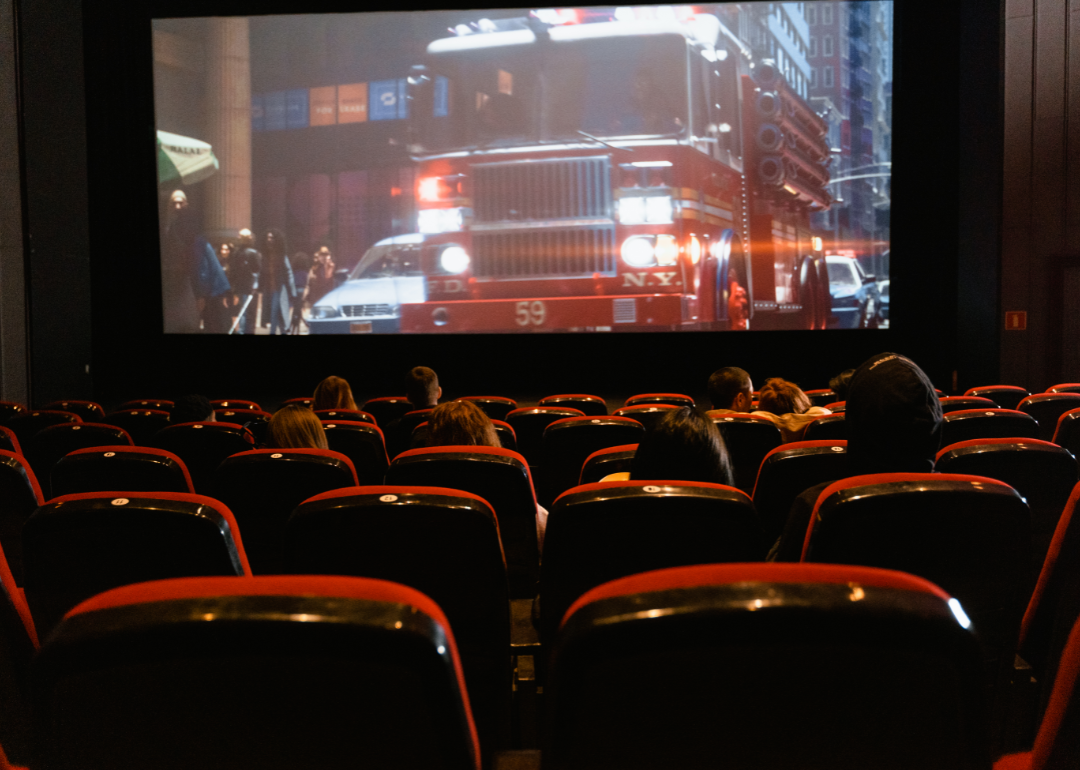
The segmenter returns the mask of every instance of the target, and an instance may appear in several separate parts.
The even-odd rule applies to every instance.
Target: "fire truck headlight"
[[[446,272],[452,274],[458,274],[466,270],[469,266],[471,260],[464,248],[455,245],[449,246],[443,250],[439,257],[439,263],[441,268]]]
[[[464,212],[462,208],[452,208],[448,209],[421,209],[418,213],[418,231],[423,234],[432,234],[462,231],[464,221]]]
[[[673,205],[671,196],[652,196],[644,199],[645,217],[645,221],[651,224],[670,224],[673,220]]]
[[[618,209],[619,219],[622,224],[643,224],[646,220],[646,212],[645,199],[638,197],[621,198],[618,202]]]
[[[656,240],[655,253],[657,264],[664,266],[676,265],[679,251],[675,237],[671,235],[657,235]]]
[[[624,262],[633,267],[651,267],[657,265],[651,236],[631,236],[625,240],[622,246],[621,253]]]
[[[442,180],[438,177],[427,177],[419,180],[417,191],[417,197],[423,201],[436,201],[440,199],[440,184]]]

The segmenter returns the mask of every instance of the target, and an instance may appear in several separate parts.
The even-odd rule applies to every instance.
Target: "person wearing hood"
[[[925,473],[933,471],[934,460],[941,443],[943,419],[940,401],[928,377],[913,361],[896,353],[881,353],[864,362],[852,376],[847,396],[846,411],[848,476],[884,473]],[[837,478],[805,490],[794,502],[782,535],[770,552],[769,559],[776,561],[799,561],[806,531],[819,494]]]

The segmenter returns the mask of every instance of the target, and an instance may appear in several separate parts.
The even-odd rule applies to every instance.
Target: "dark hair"
[[[781,378],[769,378],[759,393],[757,409],[779,415],[792,413],[801,414],[807,411],[811,405],[810,400],[798,386]]]
[[[288,251],[287,244],[284,233],[279,229],[273,228],[267,230],[266,235],[272,235],[274,245],[272,250],[268,242],[265,242],[265,250],[267,254],[277,254],[281,256],[287,255]]]
[[[357,408],[348,382],[342,378],[334,376],[330,376],[321,381],[314,391],[312,409],[316,410],[331,409],[348,409],[353,410]]]
[[[710,377],[708,383],[708,394],[714,409],[730,409],[735,398],[741,393],[749,394],[752,389],[751,379],[746,371],[736,367],[727,367],[715,371]]]
[[[709,419],[691,407],[683,407],[668,412],[641,440],[631,465],[631,478],[637,480],[664,480],[697,481],[733,485],[733,473],[725,443],[716,425]]]
[[[454,401],[437,406],[429,416],[429,422],[432,444],[436,446],[469,445],[497,447],[501,446],[493,424],[486,414],[473,403],[466,401]]]
[[[834,377],[829,382],[829,387],[835,394],[837,402],[846,401],[847,395],[851,380],[856,370],[854,369],[848,369]]]
[[[175,424],[194,422],[209,421],[214,410],[206,397],[198,394],[190,394],[176,400],[170,416],[170,423]]]
[[[324,427],[311,409],[300,404],[289,404],[278,410],[271,419],[267,429],[265,447],[270,448],[307,448],[328,449]]]
[[[405,387],[406,395],[411,404],[419,408],[432,407],[438,399],[439,385],[438,378],[435,372],[427,367],[419,366],[413,368],[406,377]]]

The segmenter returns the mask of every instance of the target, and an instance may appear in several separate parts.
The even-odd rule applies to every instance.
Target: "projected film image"
[[[885,328],[889,323],[889,279],[893,2],[799,2],[155,19],[152,25],[164,331],[188,334],[424,334]]]

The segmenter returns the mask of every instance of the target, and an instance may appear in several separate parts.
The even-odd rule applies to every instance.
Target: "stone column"
[[[251,228],[252,202],[251,97],[249,23],[246,18],[211,18],[208,25],[206,81],[206,135],[220,164],[220,170],[205,182],[206,205],[205,212],[206,235],[212,240],[219,238],[235,239],[240,228]]]

